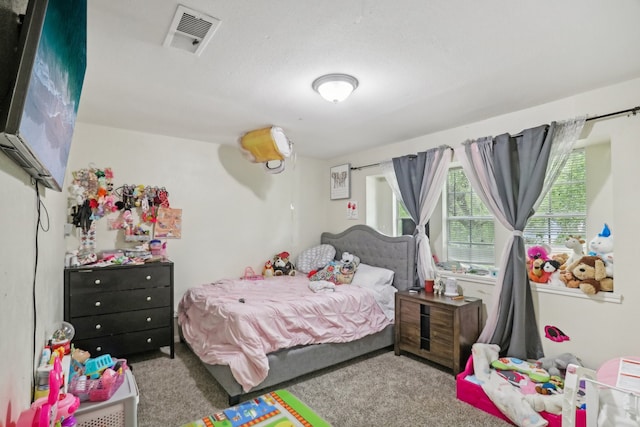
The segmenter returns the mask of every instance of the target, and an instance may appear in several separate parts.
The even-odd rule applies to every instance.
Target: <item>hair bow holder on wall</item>
[[[285,135],[282,128],[273,126],[246,132],[240,139],[240,144],[243,152],[249,161],[256,163],[262,163],[266,171],[273,174],[281,173],[285,167],[285,158],[292,154],[292,143]],[[269,162],[280,162],[272,166]]]

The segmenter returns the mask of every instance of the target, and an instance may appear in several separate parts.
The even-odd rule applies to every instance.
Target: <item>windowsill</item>
[[[542,293],[554,294],[603,302],[622,304],[623,295],[613,292],[600,292],[594,295],[588,295],[577,289],[552,286],[530,282],[531,289],[537,292]],[[486,275],[478,275],[463,273],[455,273],[444,270],[438,270],[438,274],[442,277],[453,277],[457,279],[478,284],[495,285],[496,278]]]

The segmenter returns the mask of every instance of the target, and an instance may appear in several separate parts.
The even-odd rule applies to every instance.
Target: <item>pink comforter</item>
[[[247,391],[259,384],[266,378],[269,370],[267,354],[279,349],[308,344],[348,342],[382,330],[391,323],[376,302],[372,291],[357,286],[343,285],[337,287],[335,292],[312,292],[308,287],[308,278],[299,276],[266,279],[261,281],[224,280],[211,284],[202,285],[189,289],[182,298],[178,307],[179,322],[186,340],[203,362],[210,364],[227,364],[240,385]]]

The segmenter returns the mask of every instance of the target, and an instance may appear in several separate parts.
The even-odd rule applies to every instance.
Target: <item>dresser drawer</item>
[[[161,265],[155,265],[141,268],[121,267],[110,267],[91,269],[81,269],[69,272],[69,292],[70,296],[95,292],[103,292],[134,289],[158,287],[167,287],[171,285],[171,274],[170,267]]]
[[[159,328],[144,331],[140,331],[102,337],[88,339],[74,340],[74,346],[87,351],[94,357],[104,354],[109,354],[115,357],[119,357],[124,354],[128,354],[156,349],[159,347],[172,345],[172,338],[170,328]]]
[[[127,291],[97,292],[73,297],[70,300],[70,313],[71,317],[87,316],[114,313],[153,308],[166,307],[171,304],[171,287],[157,287],[159,288],[138,289]]]
[[[83,339],[116,334],[132,331],[137,331],[157,328],[171,325],[171,307],[166,307],[146,310],[140,310],[123,313],[108,314],[86,317],[72,317],[70,321],[74,326],[76,339]]]

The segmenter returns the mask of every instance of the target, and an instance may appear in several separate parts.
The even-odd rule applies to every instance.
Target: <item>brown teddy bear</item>
[[[601,291],[605,291],[609,292],[613,291],[613,279],[606,276],[606,272],[605,265],[602,259],[596,256],[582,256],[579,260],[568,266],[566,272],[561,278],[569,288],[578,288],[586,294],[592,295]]]

